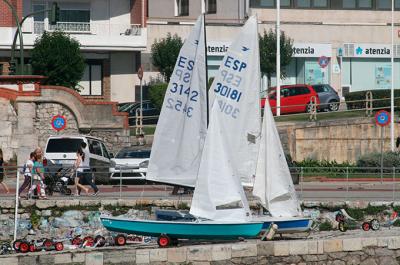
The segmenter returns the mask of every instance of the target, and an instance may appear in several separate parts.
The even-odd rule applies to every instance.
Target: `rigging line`
[[[208,129],[209,121],[209,102],[208,85],[208,81],[209,83],[208,76],[208,67],[207,52],[207,48],[206,29],[206,20],[205,11],[203,14],[203,20],[204,40],[205,58],[205,70],[206,80],[205,84],[206,100],[206,111],[207,123],[207,127]]]

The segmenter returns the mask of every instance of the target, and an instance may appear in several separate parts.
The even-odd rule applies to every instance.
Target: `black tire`
[[[17,240],[13,242],[13,249],[18,252],[19,251],[19,247],[22,241],[17,239]]]
[[[335,218],[336,221],[339,222],[343,222],[345,218],[344,218],[343,214],[339,213],[338,213]]]
[[[338,101],[332,100],[330,102],[329,100],[328,106],[328,110],[332,112],[334,111],[338,111],[339,109],[339,107],[340,103]]]
[[[373,219],[369,222],[370,224],[370,226],[373,231],[376,231],[380,229],[380,224],[378,220],[377,219]]]
[[[342,221],[340,222],[339,223],[338,227],[341,232],[346,232],[348,229],[348,227],[346,223]]]
[[[103,236],[99,235],[98,234],[95,238],[95,244],[97,247],[101,247],[105,246],[106,240]]]
[[[66,188],[65,191],[65,195],[71,195],[72,194],[72,190],[70,188]]]
[[[118,234],[115,238],[115,245],[119,246],[123,246],[126,245],[126,237],[124,235],[120,234],[119,236]]]
[[[362,225],[362,229],[365,231],[368,231],[372,228],[371,227],[369,222],[364,222]]]

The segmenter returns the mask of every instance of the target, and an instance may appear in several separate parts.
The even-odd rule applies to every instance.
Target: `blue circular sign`
[[[325,56],[322,56],[318,58],[318,64],[319,64],[321,68],[325,68],[329,63],[329,58]]]
[[[385,111],[386,110],[382,110],[378,112],[377,112],[375,116],[375,120],[377,125],[381,126],[385,126],[389,124],[390,122],[390,116],[389,112]]]
[[[57,115],[52,118],[51,124],[54,130],[59,131],[60,131],[66,128],[66,119],[64,116],[60,115]]]

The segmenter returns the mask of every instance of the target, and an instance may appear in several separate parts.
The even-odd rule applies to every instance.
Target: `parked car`
[[[160,111],[148,100],[144,100],[142,104],[143,104],[143,124],[146,125],[153,124],[157,124],[158,120],[158,116],[160,115]],[[140,102],[133,102],[129,103],[120,103],[118,106],[118,110],[122,112],[128,112],[129,121],[129,125],[132,126],[136,125],[136,111],[141,108],[140,107]]]
[[[312,97],[316,97],[316,103],[318,104],[320,103],[319,98],[317,93],[312,86],[303,84],[301,85],[287,85],[281,86],[280,92],[281,98],[280,102],[281,110],[281,114],[311,112],[312,108],[311,101]],[[271,107],[272,111],[275,116],[276,113],[276,108],[277,104],[276,99],[276,89],[277,88],[273,87],[268,94],[269,103]],[[261,104],[262,109],[265,104],[265,99],[262,99]]]
[[[331,111],[337,111],[339,108],[340,102],[340,98],[337,92],[328,84],[320,84],[316,85],[311,85],[318,94],[320,101],[320,110]]]
[[[134,146],[121,149],[112,160],[110,170],[111,176],[109,177],[113,180],[119,180],[120,178],[127,179],[139,179],[144,180],[146,176],[151,150],[147,148],[140,146]]]
[[[101,139],[90,136],[80,135],[73,136],[63,135],[61,136],[51,136],[48,138],[44,154],[44,164],[47,166],[49,174],[55,174],[65,168],[71,168],[76,160],[76,153],[81,143],[84,142],[88,145],[90,154],[90,166],[96,183],[107,183],[109,180],[109,168],[111,164],[112,153],[109,152],[105,144]]]

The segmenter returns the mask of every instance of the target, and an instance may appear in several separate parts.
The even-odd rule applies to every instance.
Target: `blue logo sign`
[[[65,117],[60,115],[57,115],[52,118],[51,124],[54,130],[59,131],[60,131],[66,128],[66,119]]]
[[[389,124],[390,122],[390,117],[389,112],[382,110],[375,115],[375,120],[377,125],[381,126],[385,126]]]
[[[356,54],[358,55],[362,55],[363,51],[364,50],[360,47],[359,46],[356,50]]]
[[[329,63],[329,58],[325,56],[322,56],[318,58],[318,64],[319,64],[321,68],[325,68]]]

